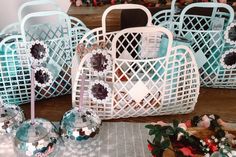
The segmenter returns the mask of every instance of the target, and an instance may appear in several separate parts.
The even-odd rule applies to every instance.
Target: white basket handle
[[[138,9],[142,10],[146,13],[147,17],[147,26],[152,26],[152,16],[150,11],[145,7],[141,5],[133,4],[116,4],[118,5],[114,5],[107,8],[104,12],[102,16],[102,23],[103,33],[106,33],[106,18],[110,11],[111,12],[112,10],[116,10],[131,9]]]
[[[149,26],[145,27],[139,27],[127,28],[120,31],[115,35],[112,43],[112,56],[114,60],[116,57],[116,49],[117,43],[116,43],[122,35],[126,34],[127,33],[145,33],[160,32],[161,34],[165,34],[167,36],[168,42],[166,57],[169,58],[170,54],[171,54],[173,39],[173,34],[167,29],[163,27],[159,26]]]
[[[40,6],[47,5],[47,8],[49,5],[52,9],[50,10],[54,10],[61,11],[60,7],[59,7],[55,1],[49,0],[33,0],[35,1],[30,1],[22,4],[18,10],[18,19],[20,22],[23,18],[23,13],[27,8],[31,7],[31,8],[36,6]],[[44,11],[50,11],[48,10],[41,10]]]
[[[28,14],[22,19],[21,26],[21,32],[23,37],[23,41],[26,42],[26,37],[25,26],[27,21],[32,18],[42,17],[53,16],[60,16],[64,18],[66,23],[69,30],[71,29],[71,25],[69,16],[65,13],[61,11],[44,11],[40,12],[36,12]],[[71,36],[71,31],[68,31],[68,35]]]

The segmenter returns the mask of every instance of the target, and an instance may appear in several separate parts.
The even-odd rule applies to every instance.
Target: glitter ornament
[[[84,88],[85,78],[85,74],[83,74],[81,80],[80,101],[79,107],[75,107],[65,113],[60,123],[60,129],[61,135],[64,141],[66,142],[73,143],[76,141],[83,142],[81,141],[86,141],[92,138],[96,135],[98,134],[101,123],[101,121],[97,114],[92,110],[83,106],[83,98]]]
[[[72,141],[85,141],[89,139],[89,138],[93,138],[94,136],[98,134],[101,123],[101,121],[100,119],[94,111],[88,108],[80,107],[82,108],[76,107],[74,107],[74,108],[64,114],[63,118],[60,125],[61,131],[61,135],[63,139],[65,142]]]
[[[11,134],[15,134],[16,129],[17,129],[24,120],[25,119],[24,116],[23,112],[20,108],[19,106],[13,105],[8,105],[3,103],[1,99],[0,100],[0,135]]]
[[[61,122],[61,135],[63,139],[65,142],[72,141],[84,141],[94,137],[94,136],[98,134],[100,125],[101,125],[101,120],[93,110],[87,108],[83,108],[75,107],[73,109],[65,113]]]
[[[16,152],[18,156],[22,157],[33,156],[39,157],[40,156],[50,156],[48,157],[54,156],[58,146],[58,139],[59,135],[56,131],[56,127],[50,122],[44,119],[36,118],[33,125],[30,120],[23,122],[21,126],[17,129],[16,135],[14,140],[15,148],[15,152]]]
[[[38,119],[40,118],[35,119],[35,85],[43,87],[49,86],[52,81],[52,76],[50,72],[45,68],[41,67],[41,63],[47,58],[48,51],[47,47],[43,42],[35,41],[28,50],[31,55],[31,61],[32,59],[31,68],[31,119],[23,122],[17,130],[14,139],[14,143],[15,147],[14,148],[17,155],[21,157],[34,156],[39,157],[54,156],[57,148],[58,141],[59,135],[57,131],[55,126],[50,122],[44,119]]]

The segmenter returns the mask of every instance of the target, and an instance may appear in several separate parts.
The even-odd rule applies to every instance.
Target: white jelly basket
[[[81,76],[86,77],[83,98],[83,105],[88,106],[95,111],[103,119],[158,115],[179,114],[189,113],[193,110],[198,98],[199,90],[199,77],[197,65],[191,50],[187,47],[182,45],[176,47],[172,47],[173,37],[170,31],[162,27],[153,26],[149,25],[150,17],[147,24],[150,26],[124,29],[118,32],[112,32],[106,33],[104,25],[100,28],[93,30],[86,35],[81,42],[88,43],[87,46],[93,42],[97,42],[101,39],[105,42],[109,42],[111,46],[106,49],[98,49],[86,54],[79,62],[79,57],[75,56],[73,64],[75,71],[72,93],[72,97],[73,105],[79,105],[81,85]],[[119,5],[110,7],[104,14],[114,9],[141,9],[146,11],[148,18],[150,14],[147,9],[140,5]],[[104,69],[98,72],[96,66],[96,57],[100,55],[103,57],[101,64]],[[163,56],[161,50],[162,42],[168,40],[167,49],[167,54]],[[87,39],[90,35],[92,39]],[[103,25],[106,22],[102,21]],[[105,19],[103,15],[103,20]]]
[[[0,93],[5,102],[12,104],[22,104],[30,101],[30,89],[31,84],[30,80],[31,66],[30,56],[28,52],[30,45],[36,41],[42,42],[46,45],[49,54],[46,60],[41,64],[51,72],[53,78],[51,84],[47,87],[36,86],[36,98],[37,100],[71,93],[71,63],[73,54],[74,54],[76,45],[82,37],[88,30],[82,22],[76,18],[70,17],[65,13],[60,11],[55,5],[53,1],[45,0],[41,0],[39,1],[31,1],[26,3],[21,6],[18,13],[19,17],[19,22],[7,26],[1,33],[1,35],[6,35],[0,43]],[[43,5],[49,6],[51,3],[52,7],[48,9],[33,11],[33,8]],[[30,10],[27,13],[23,14],[26,10]]]
[[[224,88],[232,88],[236,89],[236,62],[235,58],[236,54],[235,50],[235,46],[225,40],[225,36],[229,35],[227,31],[234,18],[234,11],[232,7],[226,4],[220,3],[194,3],[187,6],[182,10],[179,14],[175,13],[175,1],[173,1],[172,6],[170,10],[166,10],[156,13],[153,17],[153,23],[156,25],[163,26],[169,28],[175,35],[179,36],[184,37],[190,41],[189,47],[193,50],[195,58],[197,62],[199,69],[201,81],[201,85],[205,87]],[[195,12],[190,12],[195,8]],[[203,15],[202,12],[205,12],[206,15]],[[207,9],[209,13],[205,10]]]

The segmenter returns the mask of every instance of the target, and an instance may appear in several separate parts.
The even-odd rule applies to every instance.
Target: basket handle
[[[42,17],[53,16],[60,16],[64,18],[67,26],[69,30],[71,29],[71,25],[69,16],[65,13],[61,11],[43,11],[39,12],[36,12],[28,14],[22,19],[21,24],[21,31],[23,39],[23,42],[26,42],[26,35],[25,26],[27,21],[32,18]],[[71,36],[71,31],[68,31],[68,35]]]
[[[173,20],[175,12],[176,1],[178,0],[172,0],[171,4],[171,8],[170,11],[171,11],[170,18],[170,22],[175,21]],[[170,25],[170,30],[171,30],[175,29],[172,27],[174,27],[172,23]],[[212,0],[213,3],[218,3],[218,1],[216,0]],[[191,5],[191,4],[190,3],[190,5]]]
[[[152,16],[150,11],[145,7],[141,5],[135,4],[116,4],[118,5],[114,5],[107,8],[104,12],[102,16],[102,23],[103,33],[106,33],[106,18],[110,11],[111,12],[112,10],[116,10],[131,9],[138,9],[143,10],[146,14],[148,19],[147,22],[147,26],[152,26]]]
[[[182,29],[182,25],[184,20],[184,17],[188,10],[190,10],[192,8],[212,8],[213,10],[213,15],[215,11],[219,8],[223,8],[227,10],[229,12],[230,16],[228,22],[229,25],[234,19],[234,9],[230,6],[228,4],[220,3],[208,2],[204,2],[206,3],[194,3],[187,6],[183,9],[180,15],[180,18],[179,23],[181,24],[180,29]]]
[[[172,0],[171,5],[171,18],[172,18],[175,12],[175,8],[176,2],[178,0]],[[211,0],[213,1],[211,2],[218,3],[218,1],[216,0]]]
[[[121,36],[127,33],[146,33],[159,32],[166,35],[168,40],[167,51],[166,56],[168,59],[171,53],[173,40],[173,34],[166,28],[159,26],[148,26],[146,27],[137,27],[127,28],[120,31],[114,36],[112,44],[112,50],[111,55],[112,53],[112,58],[115,59],[116,57],[116,49],[117,51],[116,46],[117,42]]]
[[[153,34],[158,33],[164,34],[166,35],[168,40],[167,50],[166,57],[165,55],[166,60],[165,65],[163,65],[165,69],[163,82],[163,86],[165,87],[165,83],[167,78],[167,74],[166,70],[169,64],[170,57],[172,50],[173,38],[173,34],[167,29],[163,27],[159,26],[149,26],[145,27],[137,27],[127,28],[120,31],[114,36],[112,44],[112,49],[111,53],[113,60],[113,69],[114,69],[116,57],[117,50],[117,44],[123,35],[128,34],[134,34],[141,33],[145,34],[145,33],[149,34]],[[140,62],[136,60],[135,61],[133,60],[126,59],[124,60],[129,61],[136,62],[134,61]],[[153,61],[157,59],[157,58],[153,59],[148,59],[149,61]],[[114,77],[115,73],[113,71],[113,79],[116,78]],[[120,62],[120,59],[119,60]]]
[[[23,18],[23,13],[26,9],[27,11],[27,8],[35,6],[46,5],[48,6],[51,5],[52,10],[62,11],[61,10],[60,8],[55,1],[49,0],[33,0],[35,1],[30,1],[22,4],[18,10],[18,19],[20,22]]]

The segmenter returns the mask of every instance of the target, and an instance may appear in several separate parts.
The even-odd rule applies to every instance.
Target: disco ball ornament
[[[36,118],[33,125],[30,120],[28,120],[22,123],[22,125],[17,129],[15,139],[14,138],[15,151],[19,157],[37,156],[36,157],[42,156],[46,156],[50,157],[54,156],[57,150],[59,142],[58,141],[59,135],[56,130],[56,128],[51,122],[44,119]]]
[[[13,135],[15,134],[16,130],[21,124],[24,120],[25,119],[24,116],[23,112],[20,108],[19,106],[14,105],[10,105],[4,104],[0,99],[0,135],[12,134]]]
[[[74,107],[74,108],[66,112],[64,115],[60,125],[61,133],[62,139],[63,137],[64,142],[71,142],[76,141],[81,142],[86,141],[93,138],[94,137],[99,133],[100,126],[101,124],[101,120],[93,110],[84,107],[78,108],[80,107]]]

